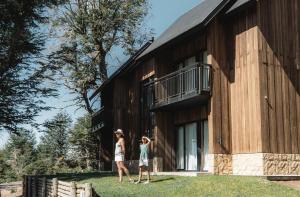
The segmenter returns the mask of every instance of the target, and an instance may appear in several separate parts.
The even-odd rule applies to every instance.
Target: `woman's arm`
[[[146,138],[148,142],[147,141],[147,145],[149,145],[151,141],[148,137],[144,137]]]
[[[125,142],[123,138],[121,140],[120,138],[121,151],[125,156]]]

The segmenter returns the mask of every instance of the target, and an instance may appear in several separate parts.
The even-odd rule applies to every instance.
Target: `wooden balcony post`
[[[46,192],[47,188],[46,181],[46,177],[43,177],[42,180],[42,195],[40,196],[45,197],[46,197]]]
[[[85,186],[85,197],[92,197],[92,184],[90,183],[86,183]]]
[[[32,183],[31,176],[28,176],[27,179],[28,179],[27,188],[27,193],[28,197],[32,196]]]
[[[37,190],[38,192],[37,184],[38,186],[37,181],[38,181],[36,176],[34,176],[33,181],[33,189],[32,187],[33,191],[32,196],[35,197],[37,197]]]
[[[27,195],[27,176],[24,175],[23,178],[23,182],[22,186],[23,192],[23,196],[26,197]],[[1,195],[1,191],[0,193]]]
[[[73,180],[71,183],[71,187],[70,196],[72,197],[76,197],[76,184]],[[88,197],[87,195],[86,197]]]
[[[53,178],[52,181],[53,186],[52,191],[53,197],[57,197],[58,195],[58,179],[57,178]]]

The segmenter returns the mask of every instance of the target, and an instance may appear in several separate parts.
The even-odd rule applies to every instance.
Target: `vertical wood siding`
[[[230,97],[229,92],[229,69],[227,64],[226,55],[226,44],[225,27],[217,16],[211,23],[208,27],[207,37],[207,41],[208,63],[212,65],[213,69],[212,95],[208,110],[209,132],[209,153],[231,153],[231,138],[229,108]]]
[[[300,43],[299,39],[300,15],[300,2],[297,0],[259,0],[257,8],[258,12],[259,42],[259,55],[260,77],[262,112],[263,119],[262,128],[263,152],[280,153],[300,153],[300,76],[299,63]]]
[[[229,42],[227,50],[232,51],[228,56],[228,61],[230,68],[230,107],[232,142],[232,153],[241,153],[262,152],[261,125],[261,112],[259,80],[260,82],[258,59],[258,40],[257,16],[255,7],[251,7],[245,11],[237,14],[228,19],[227,32],[228,33],[227,42]]]

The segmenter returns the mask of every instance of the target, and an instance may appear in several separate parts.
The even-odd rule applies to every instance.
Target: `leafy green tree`
[[[45,129],[43,130],[44,134],[41,138],[41,142],[38,147],[39,151],[39,154],[40,158],[43,158],[49,161],[49,163],[57,165],[63,164],[65,159],[67,156],[69,145],[68,141],[69,137],[69,133],[72,121],[69,115],[65,113],[58,113],[57,115],[53,117],[53,119],[45,121],[44,125]]]
[[[7,162],[7,158],[5,156],[4,150],[0,150],[0,183],[9,182],[16,180],[17,178],[15,173],[13,173],[13,171],[9,164]]]
[[[41,98],[45,97],[56,96],[56,90],[44,84],[45,80],[50,78],[48,71],[55,69],[44,64],[42,52],[44,46],[45,36],[40,32],[40,27],[47,22],[46,12],[47,8],[60,4],[63,0],[0,0],[0,81],[0,131],[4,129],[9,131],[16,132],[21,125],[34,123],[34,119],[40,111],[49,109],[45,104]]]
[[[36,174],[55,174],[56,172],[60,172],[64,171],[68,167],[66,163],[66,159],[68,152],[69,145],[68,140],[69,131],[71,123],[71,119],[69,115],[65,113],[58,113],[53,119],[45,121],[43,124],[44,127],[43,134],[41,137],[41,140],[37,147],[37,160],[33,164]]]
[[[91,116],[88,114],[77,120],[74,126],[71,130],[69,139],[70,143],[72,157],[71,158],[76,161],[79,166],[87,169],[90,170],[93,168],[98,167],[99,169],[99,146],[100,142],[99,141],[99,137],[96,133],[92,133],[91,130]]]
[[[6,179],[16,180],[21,178],[24,174],[32,174],[31,168],[32,162],[36,161],[36,153],[35,146],[36,144],[35,137],[32,131],[22,129],[18,131],[19,135],[11,134],[9,139],[3,151],[1,156],[3,160],[0,159],[0,163],[3,173],[6,177]]]
[[[76,96],[74,100],[76,105],[86,109],[88,113],[93,114],[93,104],[89,101],[88,96],[90,92],[95,90],[101,83],[107,79],[108,75],[107,71],[108,67],[108,57],[112,57],[112,52],[114,48],[122,48],[126,54],[131,54],[145,42],[149,38],[147,32],[143,26],[144,19],[147,14],[149,5],[147,0],[116,1],[106,0],[70,0],[63,8],[59,18],[54,24],[65,31],[64,38],[65,39],[58,50],[49,56],[51,60],[50,64],[55,65],[62,69],[60,73],[65,80],[65,86],[71,90]]]

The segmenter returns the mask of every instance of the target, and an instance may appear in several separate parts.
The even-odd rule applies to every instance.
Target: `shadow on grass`
[[[169,178],[163,178],[155,180],[152,180],[151,183],[157,183],[165,181],[173,180],[176,178],[172,177],[167,177]]]

